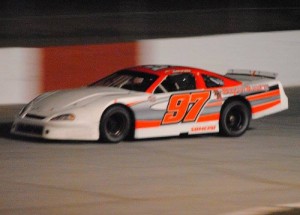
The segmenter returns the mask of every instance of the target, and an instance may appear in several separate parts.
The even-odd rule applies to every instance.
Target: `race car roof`
[[[186,66],[162,65],[143,65],[139,66],[133,67],[127,69],[130,70],[139,72],[143,72],[160,76],[164,76],[179,73],[191,73],[199,75],[204,75],[211,76],[222,79],[224,82],[226,86],[234,86],[240,84],[241,84],[241,82],[229,78],[223,75],[213,72],[205,70],[199,68],[195,68]]]
[[[179,72],[191,72],[199,69],[183,66],[165,65],[140,65],[142,66],[138,66],[130,68],[128,69],[143,72],[145,72],[155,74],[159,74],[163,73],[164,74],[168,73],[169,74]]]
[[[171,74],[180,73],[188,73],[192,72],[193,73],[197,72],[197,73],[209,75],[221,76],[221,75],[216,73],[205,70],[199,68],[195,68],[186,66],[165,65],[140,65],[142,66],[131,67],[133,68],[128,68],[128,70],[132,70],[142,72],[159,75]]]

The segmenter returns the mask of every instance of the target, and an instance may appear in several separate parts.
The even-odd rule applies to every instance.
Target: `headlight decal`
[[[76,117],[75,116],[74,114],[61,114],[63,115],[59,115],[57,116],[52,118],[51,121],[74,121]]]

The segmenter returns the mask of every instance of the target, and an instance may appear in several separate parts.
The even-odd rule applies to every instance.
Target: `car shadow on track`
[[[91,144],[112,145],[116,145],[113,143],[109,143],[98,141],[83,141],[77,140],[79,141],[73,140],[49,140],[38,138],[27,137],[15,135],[10,133],[11,125],[12,127],[12,122],[10,121],[8,122],[1,122],[0,125],[0,138],[9,139],[19,141],[34,143],[43,144]],[[211,134],[201,134],[191,135],[183,134],[179,136],[163,137],[152,138],[142,139],[129,139],[122,141],[125,143],[129,143],[146,142],[157,141],[175,139],[173,138],[179,139],[183,139],[204,138],[227,138],[217,133],[213,133]],[[254,130],[256,129],[252,127],[251,127],[247,131]]]
[[[3,122],[0,122],[0,138],[5,139],[7,139],[15,141],[19,141],[28,143],[41,144],[55,144],[59,145],[66,144],[72,145],[89,144],[93,144],[110,145],[114,145],[117,143],[109,143],[98,141],[94,141],[74,140],[51,140],[39,138],[30,137],[22,136],[15,135],[10,132],[13,122],[11,121],[7,121]],[[129,140],[125,140],[122,142],[129,143],[133,143],[138,141],[133,139],[127,139]],[[144,139],[149,141],[151,139]],[[166,138],[165,139],[170,139],[170,137]],[[158,139],[162,139],[164,138],[156,138]]]
[[[219,133],[209,133],[205,134],[189,134],[191,135],[185,134],[181,134],[178,136],[162,137],[150,138],[144,139],[130,140],[133,141],[141,141],[145,142],[158,140],[162,140],[179,139],[187,139],[204,138],[221,138],[219,139],[226,138],[240,138],[238,137],[231,137],[225,136]],[[249,132],[254,131],[257,129],[254,127],[249,127],[246,132],[246,133]],[[128,142],[130,141],[125,141]],[[241,136],[243,136],[242,134]]]

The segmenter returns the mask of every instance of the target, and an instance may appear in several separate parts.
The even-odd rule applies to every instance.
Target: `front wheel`
[[[251,115],[250,116],[250,111],[247,105],[241,101],[236,100],[231,102],[230,102],[224,106],[221,113],[220,124],[220,130],[221,134],[226,135],[224,136],[236,137],[240,136],[248,129],[250,121]]]
[[[131,118],[129,112],[124,107],[120,106],[112,106],[105,111],[101,119],[100,124],[100,139],[105,142],[113,143],[117,143],[123,140],[127,137],[130,132],[131,124]]]

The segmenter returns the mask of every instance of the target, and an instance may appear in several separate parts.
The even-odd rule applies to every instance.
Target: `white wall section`
[[[211,36],[170,39],[165,39],[145,40],[140,42],[140,58],[139,62],[142,64],[168,64],[183,65],[197,67],[213,71],[224,75],[228,69],[246,69],[261,70],[279,73],[278,79],[281,80],[284,86],[295,86],[300,84],[300,62],[299,58],[300,54],[300,31],[286,31],[284,32],[252,33],[232,34]]]
[[[25,103],[35,97],[39,91],[40,73],[39,74],[41,60],[40,59],[39,49],[33,48],[4,48],[0,50],[0,104],[6,104]]]
[[[228,69],[245,69],[269,71],[279,73],[278,79],[282,82],[285,87],[290,86],[300,86],[300,62],[299,58],[300,54],[300,31],[282,31],[284,32],[250,33],[233,34],[199,37],[195,37],[171,39],[158,39],[137,41],[138,47],[137,64],[164,64],[183,65],[197,67],[213,71],[224,75]],[[51,72],[42,61],[43,48],[2,48],[0,51],[0,104],[4,104],[27,103],[39,93],[43,84],[42,75],[43,71],[47,71]],[[92,56],[98,58],[97,54]]]

